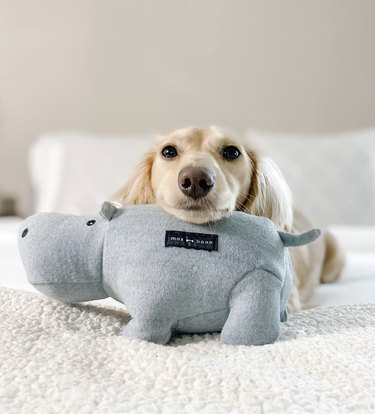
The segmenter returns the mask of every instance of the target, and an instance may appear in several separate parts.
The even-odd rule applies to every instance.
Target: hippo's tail
[[[289,247],[300,246],[311,243],[312,242],[316,240],[321,234],[321,230],[317,229],[313,229],[311,230],[301,234],[296,234],[279,231],[278,232],[280,237],[283,242],[285,247]]]

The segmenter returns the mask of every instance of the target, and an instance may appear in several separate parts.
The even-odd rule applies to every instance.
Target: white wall
[[[96,132],[166,132],[179,126],[217,124],[227,126],[241,133],[248,127],[260,129],[314,132],[352,129],[375,124],[375,2],[371,0],[225,0],[109,0],[0,0],[0,191],[19,196],[22,213],[30,208],[30,193],[25,164],[27,150],[33,140],[44,131],[64,128],[89,130]]]

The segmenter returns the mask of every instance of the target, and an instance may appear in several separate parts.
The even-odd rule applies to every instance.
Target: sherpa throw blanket
[[[218,334],[180,336],[167,346],[153,344],[121,336],[121,330],[130,318],[125,311],[101,307],[94,304],[66,305],[34,294],[0,288],[0,413],[112,413],[285,413],[375,413],[375,305],[362,305],[315,309],[299,313],[284,324],[279,342],[269,345],[254,347],[225,345],[218,341]]]

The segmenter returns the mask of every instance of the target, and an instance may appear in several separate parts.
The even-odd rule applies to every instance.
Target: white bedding
[[[327,306],[347,304],[375,303],[375,227],[337,227],[332,229],[346,252],[346,264],[342,278],[338,283],[319,286],[314,295],[308,303],[308,307]],[[28,284],[18,253],[17,242],[17,230],[21,222],[19,218],[0,218],[0,286],[29,291],[36,291],[33,287]],[[114,301],[107,299],[103,303],[114,303]]]
[[[22,220],[18,218],[8,218],[0,217],[0,286],[18,289],[31,290],[27,285],[25,274],[18,252],[17,239],[17,230]]]
[[[374,413],[375,407],[375,304],[312,309],[292,316],[283,326],[279,340],[274,344],[256,347],[226,345],[219,342],[217,334],[177,336],[167,347],[121,336],[121,330],[130,318],[124,311],[101,310],[91,305],[66,305],[29,293],[0,289],[0,412],[10,414],[49,413],[99,414],[176,413],[246,414],[317,413],[321,414]]]

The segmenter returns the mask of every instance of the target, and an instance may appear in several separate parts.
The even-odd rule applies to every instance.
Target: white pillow
[[[320,224],[336,224],[375,225],[375,129],[331,135],[305,135],[258,132],[252,131],[246,134],[250,143],[262,152],[272,157],[280,167],[292,189],[296,206]],[[151,137],[143,136],[101,136],[70,132],[62,132],[43,135],[33,146],[30,153],[30,169],[34,192],[34,201],[35,211],[51,211],[75,214],[91,214],[97,211],[101,203],[119,189],[131,175],[142,156],[150,148]]]
[[[97,136],[86,134],[68,132],[62,133],[46,134],[35,142],[31,149],[29,160],[31,178],[34,192],[34,208],[35,212],[48,211],[75,214],[91,214],[97,212],[102,202],[115,193],[130,177],[136,166],[150,146],[151,138],[143,136],[122,137],[106,136]]]
[[[292,190],[295,206],[322,225],[334,224],[361,225],[375,225],[375,129],[324,135],[311,135],[261,132],[251,131],[247,132],[247,141],[252,146],[274,159],[280,168]]]

